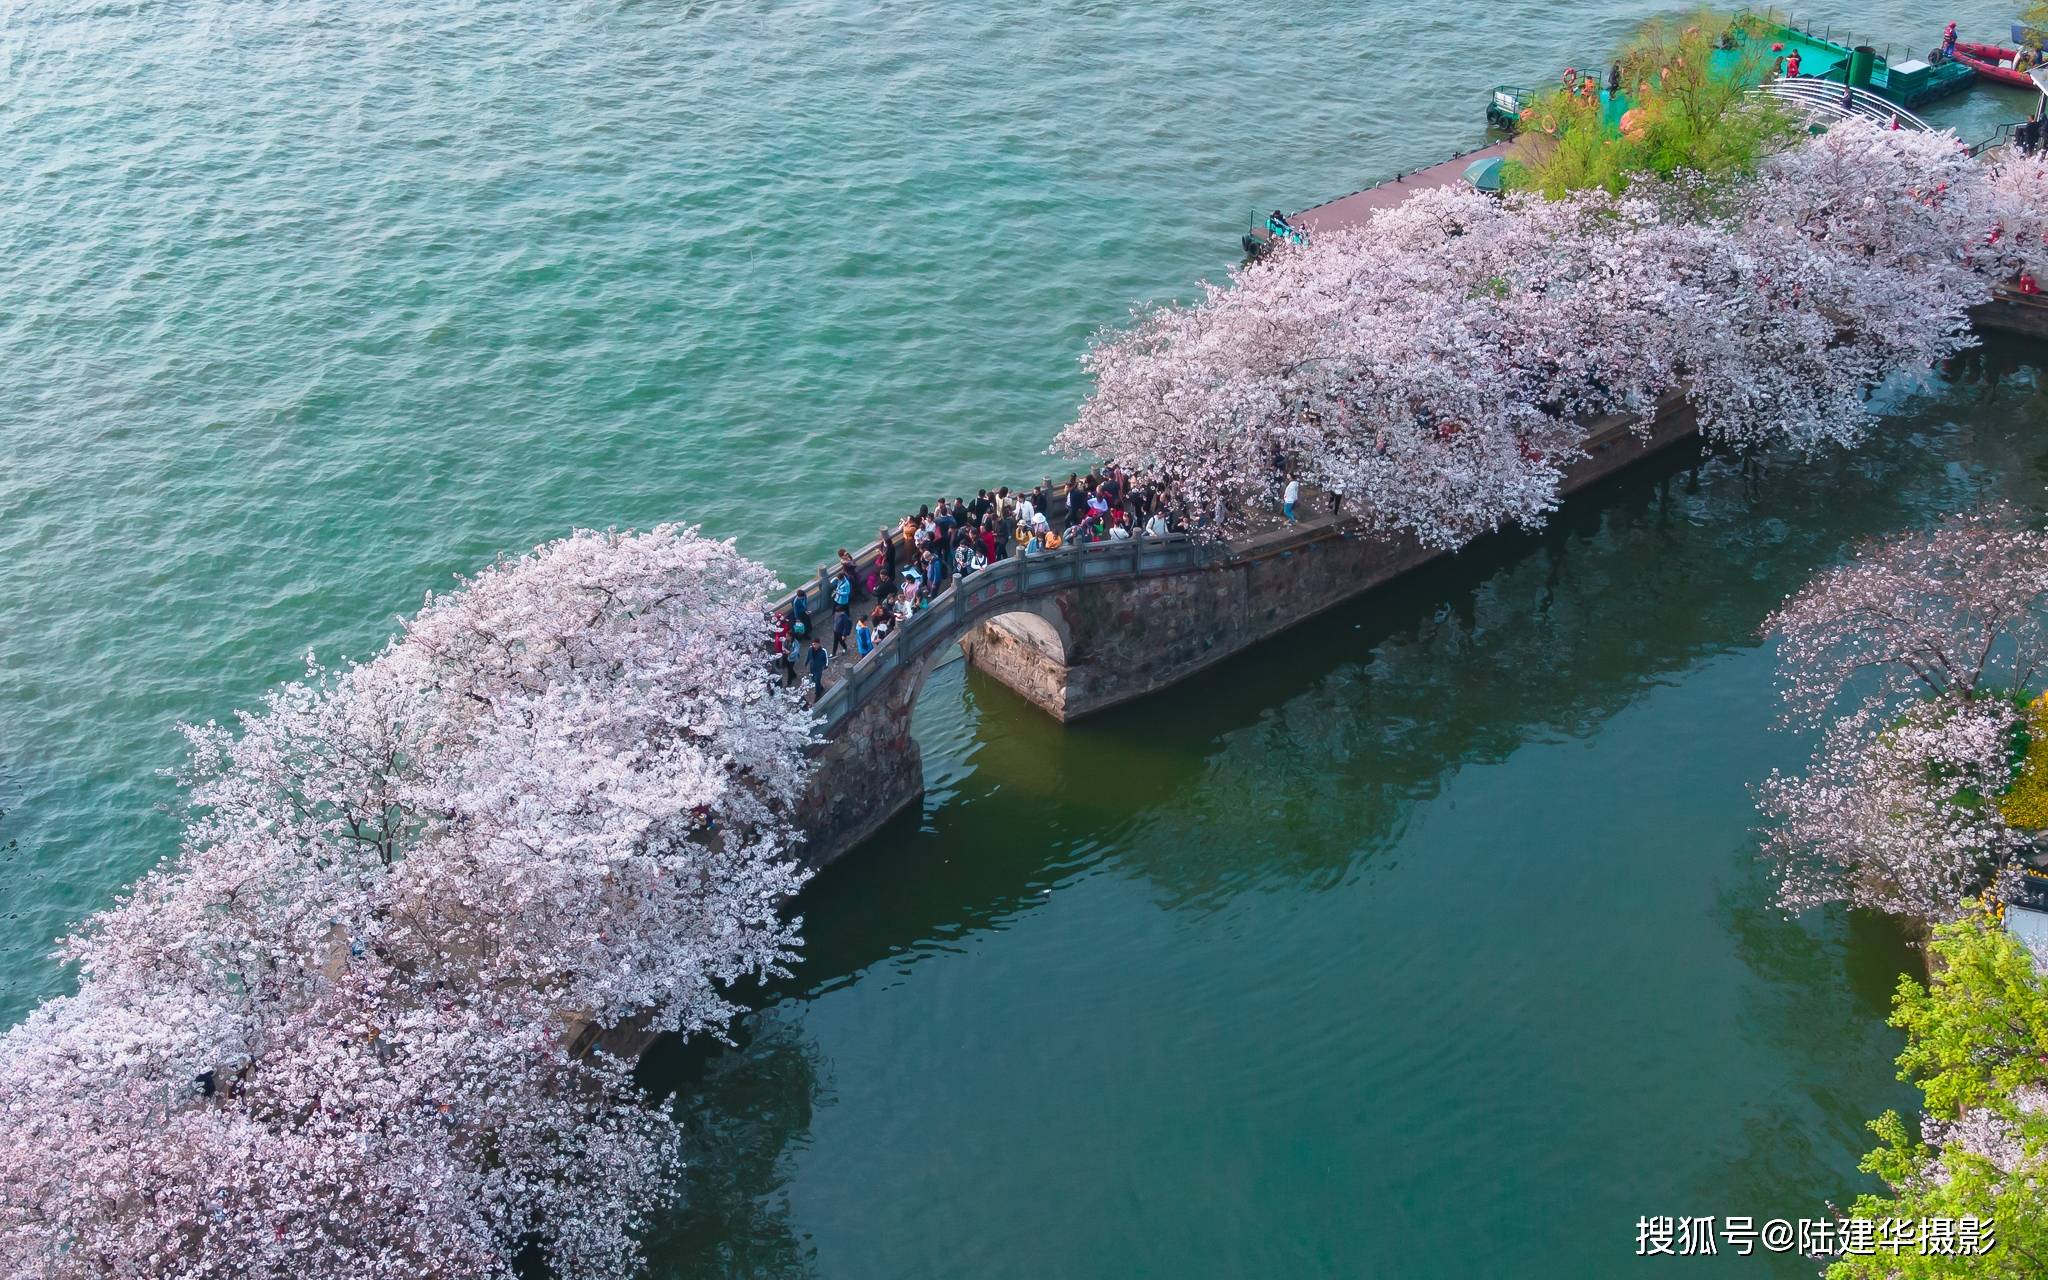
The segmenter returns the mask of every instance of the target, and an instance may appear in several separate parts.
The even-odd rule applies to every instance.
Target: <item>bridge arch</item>
[[[912,714],[928,674],[963,648],[968,660],[1057,718],[1068,718],[1068,673],[1088,651],[1088,635],[1076,616],[1104,617],[1103,598],[1125,592],[1134,578],[1182,575],[1215,559],[1219,549],[1181,534],[1077,545],[1044,554],[1006,559],[948,587],[868,655],[836,670],[817,704],[819,723],[818,765],[802,817],[812,843],[808,858],[821,864],[863,840],[923,793],[922,756],[911,729]]]

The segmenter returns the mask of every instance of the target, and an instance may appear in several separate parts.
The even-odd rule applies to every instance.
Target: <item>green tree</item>
[[[1560,90],[1540,99],[1525,120],[1529,140],[1505,174],[1510,187],[1538,191],[1555,200],[1572,191],[1598,188],[1617,195],[1641,175],[1667,179],[1682,173],[1697,173],[1714,182],[1750,176],[1766,157],[1803,135],[1803,126],[1774,102],[1748,92],[1763,77],[1760,63],[1738,22],[1703,11],[1681,21],[1655,20],[1643,26],[1617,59],[1628,112],[1620,116],[1599,98]]]
[[[1891,1021],[1908,1033],[1899,1073],[1921,1089],[1931,1124],[1925,1137],[1913,1134],[1897,1112],[1887,1112],[1870,1126],[1883,1144],[1866,1156],[1861,1167],[1884,1180],[1890,1193],[1863,1195],[1851,1206],[1850,1217],[1881,1220],[1976,1217],[1994,1221],[1996,1245],[1986,1256],[1922,1256],[1913,1252],[1844,1257],[1829,1266],[1828,1280],[1917,1280],[1952,1277],[1976,1280],[2035,1279],[2048,1274],[2048,1072],[2048,984],[2023,946],[1990,919],[1977,914],[1937,929],[1931,948],[1935,976],[1925,988],[1908,977],[1901,980]]]

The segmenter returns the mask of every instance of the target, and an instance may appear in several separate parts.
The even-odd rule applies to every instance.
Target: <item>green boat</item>
[[[1909,55],[1897,62],[1868,44],[1846,45],[1835,39],[1830,28],[1815,36],[1810,22],[1802,26],[1748,14],[1749,48],[1768,53],[1767,67],[1776,67],[1775,59],[1799,56],[1799,76],[1866,89],[1900,107],[1911,109],[1964,90],[1978,77],[1976,71],[1960,62],[1944,60],[1939,63]]]

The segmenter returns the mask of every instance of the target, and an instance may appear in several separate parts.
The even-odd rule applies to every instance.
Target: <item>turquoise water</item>
[[[697,1136],[691,1206],[658,1241],[658,1275],[876,1277],[1198,1276],[1599,1277],[1711,1265],[1633,1258],[1635,1219],[1645,1213],[1801,1218],[1860,1189],[1865,1119],[1916,1097],[1893,1079],[1889,995],[1912,953],[1881,919],[1779,916],[1756,858],[1747,783],[1800,757],[1801,739],[1773,730],[1772,661],[1755,628],[1782,595],[1857,539],[1999,494],[2036,504],[2048,472],[2038,348],[1998,346],[1933,395],[1904,403],[1861,454],[1818,465],[1705,458],[1681,449],[1575,499],[1543,535],[1490,542],[1341,609],[1164,696],[1062,730],[986,678],[951,667],[920,702],[922,741],[942,762],[924,807],[807,890],[809,959],[725,1050],[668,1046],[646,1064],[651,1083],[678,1091]],[[1715,1261],[1744,1275],[1812,1276],[1812,1266],[1784,1256]]]
[[[576,526],[697,520],[792,576],[935,492],[1043,474],[1042,448],[1083,391],[1075,361],[1092,329],[1225,268],[1249,210],[1306,205],[1475,144],[1488,85],[1595,62],[1652,4],[1582,15],[1563,5],[507,5],[16,4],[2,25],[0,295],[0,806],[7,808],[0,1002],[10,1020],[63,983],[48,942],[175,843],[165,803],[179,720],[226,716],[318,652],[364,654],[449,575]],[[2024,369],[1906,404],[1881,450],[1810,471],[1630,478],[1543,538],[1486,550],[1104,722],[1063,731],[953,667],[919,708],[934,789],[924,808],[810,894],[811,961],[741,1032],[747,1048],[650,1064],[694,1102],[703,1161],[660,1245],[666,1274],[1473,1274],[1506,1261],[1518,1231],[1544,1274],[1589,1275],[1629,1249],[1636,1212],[1797,1210],[1851,1178],[1861,1116],[1899,1098],[1878,1013],[1902,955],[1880,927],[1776,922],[1750,861],[1746,783],[1797,746],[1766,732],[1768,660],[1751,636],[1769,601],[1856,534],[1909,523],[1986,486],[2037,497],[2041,457],[2010,416],[2041,409]],[[1941,19],[1995,32],[2004,11],[1981,3],[1931,20],[1892,0],[1858,16],[1883,39],[1931,44]],[[1949,110],[1973,136],[2024,109],[2021,95],[1985,92]]]

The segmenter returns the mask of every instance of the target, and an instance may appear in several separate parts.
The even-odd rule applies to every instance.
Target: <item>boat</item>
[[[2016,69],[2015,65],[2020,50],[1991,44],[1957,41],[1951,56],[1954,61],[1970,67],[1980,75],[1996,83],[2031,90],[2037,87],[2026,70]]]
[[[1869,91],[1897,106],[1912,109],[1966,89],[1976,78],[1976,68],[1960,59],[1946,60],[1940,58],[1891,60],[1889,47],[1882,53],[1869,45],[1852,45],[1836,39],[1826,30],[1821,34],[1770,17],[1751,14],[1736,27],[1750,47],[1762,44],[1769,71],[1778,71],[1778,56],[1800,55],[1800,76]]]

